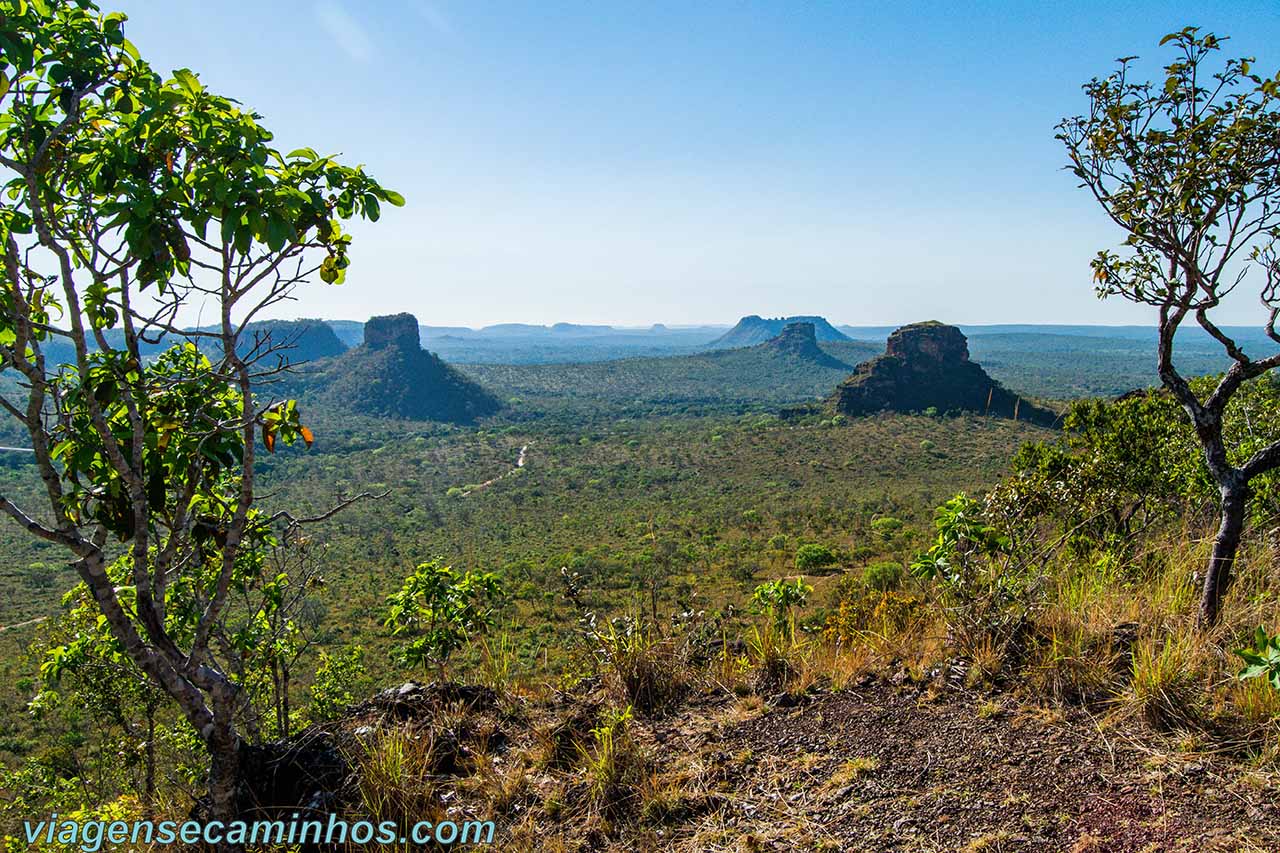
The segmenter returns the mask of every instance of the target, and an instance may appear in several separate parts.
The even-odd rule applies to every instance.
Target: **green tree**
[[[815,569],[827,567],[836,564],[839,560],[839,555],[830,546],[819,543],[807,543],[799,546],[796,553],[795,566],[798,571],[809,572]]]
[[[761,584],[755,588],[751,601],[753,606],[769,618],[772,628],[783,638],[789,640],[794,634],[792,610],[804,606],[814,589],[797,577],[791,584],[784,579],[779,579]]]
[[[413,636],[412,641],[394,651],[401,664],[412,667],[435,668],[439,683],[445,683],[447,662],[452,653],[465,644],[472,634],[484,632],[492,625],[495,603],[501,595],[502,587],[495,573],[459,572],[437,560],[418,564],[414,573],[406,578],[401,589],[389,597],[384,625],[392,629],[393,636]]]
[[[207,812],[224,821],[235,814],[242,734],[236,723],[242,687],[215,654],[213,639],[223,628],[245,553],[261,547],[271,525],[295,522],[287,513],[264,517],[253,510],[258,434],[268,451],[297,438],[312,440],[292,404],[255,394],[260,380],[281,368],[277,353],[237,345],[247,323],[314,276],[336,284],[346,273],[350,240],[338,223],[351,217],[378,218],[381,203],[403,203],[363,171],[303,148],[282,155],[255,113],[209,90],[186,68],[166,79],[151,68],[123,35],[124,15],[103,13],[87,0],[0,0],[0,254],[0,370],[18,378],[0,405],[27,432],[42,485],[43,513],[0,496],[0,509],[32,535],[63,547],[126,656],[176,703],[211,755]],[[195,301],[212,311],[213,326],[195,333],[177,325]],[[124,549],[126,577],[113,580],[108,555]],[[162,339],[177,344],[157,361],[146,357],[145,347]],[[212,343],[213,361],[182,338]],[[180,608],[184,634],[175,634],[169,615]]]
[[[319,655],[319,662],[316,668],[314,680],[310,688],[310,702],[305,714],[307,722],[323,722],[339,718],[343,712],[355,702],[369,681],[363,661],[364,651],[363,646],[357,645],[338,653],[332,654],[322,650]]]
[[[82,583],[63,596],[64,614],[43,626],[34,648],[40,659],[40,689],[30,704],[32,715],[38,718],[67,703],[85,712],[93,721],[103,742],[109,745],[110,759],[103,762],[131,771],[141,762],[143,776],[133,783],[148,810],[155,804],[157,726],[163,724],[159,711],[167,705],[167,695],[133,663],[107,625]],[[118,575],[124,566],[113,567]]]
[[[1280,354],[1252,358],[1214,321],[1223,300],[1251,275],[1262,277],[1258,290],[1266,312],[1266,335],[1280,343],[1275,326],[1280,310],[1280,109],[1280,76],[1267,79],[1253,72],[1251,58],[1211,62],[1224,40],[1189,27],[1162,39],[1176,53],[1159,82],[1135,82],[1130,75],[1131,56],[1120,60],[1117,72],[1083,86],[1089,101],[1089,113],[1063,120],[1058,129],[1074,174],[1125,235],[1121,251],[1101,251],[1091,263],[1099,297],[1117,296],[1158,309],[1158,371],[1162,382],[1190,416],[1209,473],[1219,492],[1220,522],[1203,580],[1199,616],[1202,626],[1215,623],[1232,574],[1254,478],[1280,465],[1280,441],[1244,455],[1223,438],[1223,417],[1227,406],[1243,383],[1280,365]],[[1191,320],[1221,345],[1232,365],[1211,389],[1200,395],[1174,365],[1175,333]]]

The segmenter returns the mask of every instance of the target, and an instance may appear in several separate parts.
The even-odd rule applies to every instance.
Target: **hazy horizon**
[[[1255,55],[1260,74],[1280,67],[1280,20],[1272,2],[1011,4],[882,4],[654,3],[625,8],[566,3],[465,4],[456,0],[322,0],[293,4],[108,1],[131,15],[125,31],[159,71],[190,66],[209,87],[260,112],[282,151],[305,145],[361,163],[409,202],[374,225],[358,223],[347,284],[310,286],[275,316],[355,317],[409,311],[427,325],[484,326],[502,322],[699,325],[754,314],[778,316],[796,304],[845,324],[882,325],[925,314],[953,323],[1152,324],[1152,310],[1094,296],[1088,260],[1118,242],[1118,232],[1067,172],[1053,125],[1087,107],[1080,84],[1113,70],[1115,57],[1137,54],[1136,72],[1148,80],[1161,74],[1160,36],[1191,23],[1230,37],[1227,54]],[[1221,310],[1222,323],[1254,323],[1256,302],[1247,289]]]

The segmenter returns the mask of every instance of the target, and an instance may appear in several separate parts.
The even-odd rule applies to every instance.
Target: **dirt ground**
[[[1103,725],[1088,713],[1023,708],[1012,700],[953,690],[935,696],[914,686],[869,679],[857,688],[814,696],[799,707],[769,709],[738,722],[729,708],[726,719],[701,734],[676,721],[655,730],[670,764],[687,766],[690,782],[716,792],[717,807],[644,841],[656,849],[694,851],[1030,851],[1129,853],[1168,851],[1280,851],[1280,789],[1276,778],[1225,757],[1185,753],[1152,745],[1152,735],[1135,724]]]

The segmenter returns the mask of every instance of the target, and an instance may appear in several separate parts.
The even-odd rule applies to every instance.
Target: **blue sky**
[[[432,325],[573,321],[622,324],[731,322],[741,315],[821,314],[840,324],[894,324],[929,318],[953,322],[1144,323],[1147,309],[1093,297],[1087,260],[1118,237],[1066,172],[1052,126],[1085,106],[1079,84],[1111,69],[1114,57],[1138,53],[1155,75],[1161,35],[1191,23],[1231,37],[1231,52],[1257,56],[1264,72],[1280,67],[1280,8],[1273,0],[1187,3],[987,3],[779,2],[507,3],[453,0],[218,0],[104,0],[130,16],[127,32],[154,66],[193,68],[205,83],[261,112],[283,150],[306,145],[362,163],[409,201],[373,226],[357,227],[351,272],[341,288],[315,283],[277,315],[355,319],[405,309]],[[1260,323],[1251,300],[1237,300],[1227,320]]]

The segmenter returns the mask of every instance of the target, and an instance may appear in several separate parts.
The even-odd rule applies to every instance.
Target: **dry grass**
[[[430,732],[415,731],[405,726],[396,725],[377,729],[362,742],[351,757],[356,768],[361,812],[374,822],[393,821],[404,827],[421,820],[437,821],[444,818],[445,813],[437,796],[437,785],[434,775],[434,738]]]

